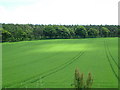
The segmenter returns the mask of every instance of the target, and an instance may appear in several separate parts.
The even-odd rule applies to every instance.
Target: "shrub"
[[[75,69],[75,73],[74,82],[73,86],[74,84],[75,88],[91,88],[93,83],[93,79],[91,73],[88,73],[88,76],[86,82],[84,82],[84,74],[79,72],[79,70],[77,69]]]
[[[88,73],[88,77],[86,81],[86,86],[84,87],[88,88],[91,88],[93,83],[93,79],[91,73]]]

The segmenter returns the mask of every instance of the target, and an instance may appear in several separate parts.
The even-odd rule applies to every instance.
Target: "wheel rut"
[[[21,82],[18,83],[23,83],[21,85],[15,84],[17,85],[12,85],[9,87],[17,87],[15,86],[20,87],[26,84],[33,83],[34,83],[40,80],[41,79],[43,79],[47,77],[60,71],[64,69],[70,65],[74,62],[78,60],[86,51],[87,48],[86,48],[81,51],[75,56],[66,62],[56,67],[51,69],[36,76],[30,78]],[[32,79],[31,80],[31,78],[32,78]]]
[[[107,47],[107,43],[108,42],[104,41],[105,53],[110,66],[116,78],[120,81],[120,80],[116,72],[115,71],[110,59],[109,56],[110,53],[109,52]],[[113,57],[112,59],[111,54],[110,56],[113,61]]]

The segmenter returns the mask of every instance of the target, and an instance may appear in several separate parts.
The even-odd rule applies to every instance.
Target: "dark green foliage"
[[[110,32],[108,29],[109,28],[103,27],[101,28],[102,32],[102,33],[104,37],[108,37],[108,36]],[[117,32],[117,31],[116,30],[116,32]]]
[[[11,41],[12,35],[9,31],[5,30],[2,28],[0,30],[2,33],[2,38],[3,42]]]
[[[88,35],[88,33],[85,27],[83,26],[77,26],[76,30],[75,31],[76,34],[79,38],[79,36],[83,38],[87,37]]]
[[[118,28],[118,35],[120,38],[120,28]]]
[[[47,25],[44,29],[43,32],[44,30],[44,36],[45,34],[46,38],[54,38],[56,34],[56,32],[55,28],[51,25]]]
[[[84,26],[80,25],[40,25],[24,24],[2,24],[3,30],[1,27],[2,37],[2,42],[10,42],[19,41],[32,40],[49,39],[64,39],[75,38],[79,38],[96,37],[117,37],[119,32],[120,32],[120,30],[119,30],[117,25],[103,25],[105,26],[101,25],[82,25]]]
[[[90,28],[88,31],[88,36],[91,37],[95,37],[99,36],[99,31],[98,30],[94,28]]]

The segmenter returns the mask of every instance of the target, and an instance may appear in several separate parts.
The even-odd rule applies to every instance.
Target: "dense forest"
[[[0,33],[2,33],[2,35],[0,35],[1,38],[2,36],[2,42],[12,42],[21,41],[32,40],[49,39],[66,39],[83,38],[88,38],[105,37],[118,37],[118,36],[120,32],[120,28],[119,30],[117,25],[41,25],[35,24],[37,25],[29,24],[2,24],[2,28],[0,28]]]

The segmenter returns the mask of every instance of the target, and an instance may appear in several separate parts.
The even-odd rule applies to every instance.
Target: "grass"
[[[70,85],[74,82],[74,72],[76,68],[76,67],[80,69],[81,70],[79,71],[84,73],[84,77],[87,77],[88,73],[91,72],[93,77],[93,88],[117,88],[118,86],[118,77],[117,79],[118,73],[118,65],[117,67],[118,61],[118,38],[93,38],[89,39],[64,39],[44,40],[27,41],[8,43],[4,43],[2,44],[3,50],[3,57],[2,55],[3,61],[3,87],[11,87],[16,88],[14,87],[21,88],[51,88],[74,88]]]

